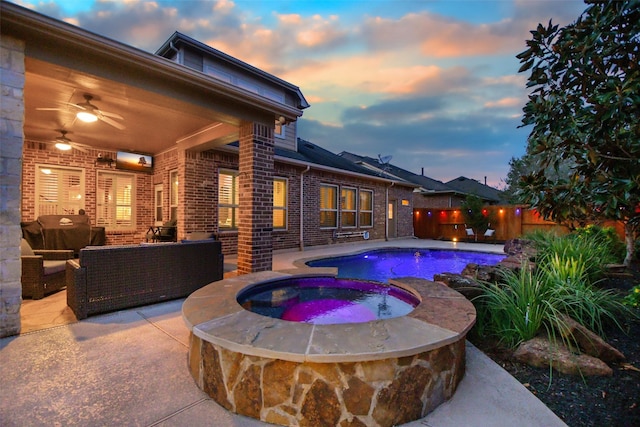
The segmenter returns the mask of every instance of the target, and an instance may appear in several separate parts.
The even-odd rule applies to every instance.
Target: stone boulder
[[[479,281],[488,282],[495,282],[499,276],[495,266],[480,265],[475,263],[470,263],[462,270],[461,275],[469,277]]]
[[[528,341],[521,343],[513,355],[515,360],[532,366],[548,368],[550,366],[559,372],[571,375],[594,376],[610,376],[614,373],[606,363],[599,359],[585,354],[576,354],[572,352],[560,342],[550,342],[546,337],[536,337]]]
[[[504,251],[507,255],[511,256],[515,256],[522,257],[530,261],[534,261],[537,254],[537,250],[536,250],[532,241],[526,239],[514,238],[506,241],[504,245]]]
[[[568,316],[563,316],[562,320],[564,324],[563,328],[560,332],[564,338],[571,342],[574,340],[582,352],[586,354],[597,358],[605,362],[615,362],[624,360],[625,356],[618,350],[604,341],[601,337],[580,324]]]
[[[451,273],[441,273],[439,274],[435,274],[433,279],[434,281],[443,283],[450,288],[455,290],[463,295],[469,300],[482,294],[482,287],[477,281],[470,277],[459,274]]]

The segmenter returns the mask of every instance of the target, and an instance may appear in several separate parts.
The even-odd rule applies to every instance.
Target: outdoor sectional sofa
[[[67,296],[67,304],[79,319],[83,319],[91,315],[113,311],[187,296],[201,287],[223,278],[223,255],[220,241],[210,239],[175,243],[160,243],[133,245],[122,245],[87,247],[80,250],[79,259],[68,260],[66,268]]]

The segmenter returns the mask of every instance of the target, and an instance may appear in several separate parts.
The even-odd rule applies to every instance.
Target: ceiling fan
[[[67,151],[73,148],[88,154],[88,151],[83,144],[75,143],[65,136],[69,132],[65,130],[58,130],[62,135],[58,137],[51,143],[54,143],[56,148],[63,151]]]
[[[89,94],[84,95],[85,102],[75,104],[73,103],[66,103],[70,106],[81,110],[76,113],[76,117],[82,121],[89,123],[99,120],[120,130],[124,130],[125,126],[113,119],[123,120],[122,116],[118,114],[100,110],[98,107],[91,103],[93,96]],[[37,108],[37,110],[44,111],[59,111],[63,109],[59,108]]]

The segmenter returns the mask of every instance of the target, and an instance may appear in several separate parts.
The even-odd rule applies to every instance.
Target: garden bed
[[[510,351],[502,348],[493,343],[470,338],[473,343],[524,385],[565,422],[571,427],[595,426],[628,427],[640,425],[640,321],[629,319],[624,323],[625,333],[614,327],[607,328],[606,341],[618,349],[626,356],[626,360],[620,363],[612,363],[613,375],[609,377],[588,377],[584,378],[562,374],[545,368],[534,368],[512,360]],[[621,290],[625,296],[632,287],[640,283],[640,262],[636,261],[631,269],[633,276],[609,278],[600,286]]]

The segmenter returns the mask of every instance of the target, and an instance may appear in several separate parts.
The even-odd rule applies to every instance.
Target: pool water
[[[258,314],[290,321],[323,324],[358,323],[403,316],[412,311],[419,304],[419,299],[409,292],[397,287],[368,281],[342,279],[330,277],[298,277],[256,285],[244,290],[237,297],[238,302],[246,309]]]
[[[401,277],[415,277],[433,280],[434,274],[445,273],[460,273],[470,263],[475,263],[481,265],[494,265],[504,259],[506,255],[466,251],[427,249],[390,249],[386,248],[353,255],[334,257],[306,262],[309,267],[338,267],[338,278],[354,278],[382,282],[386,282],[390,279]]]

